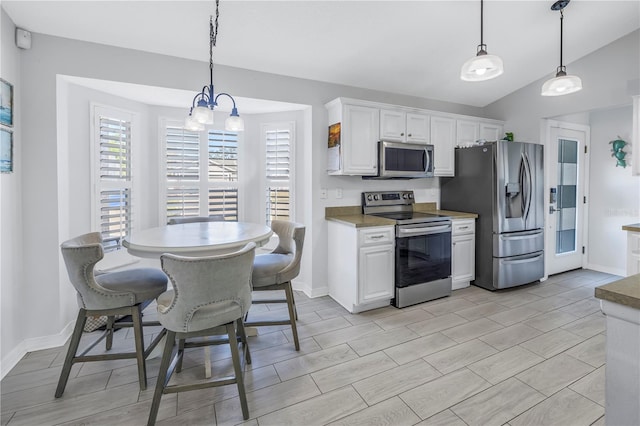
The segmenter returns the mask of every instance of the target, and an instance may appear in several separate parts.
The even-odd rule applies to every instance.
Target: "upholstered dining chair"
[[[297,314],[291,280],[298,276],[299,272],[305,234],[305,227],[297,223],[286,221],[272,220],[271,229],[276,233],[279,239],[278,245],[271,253],[256,255],[253,267],[252,286],[254,292],[261,291],[284,290],[285,298],[267,299],[260,299],[254,298],[253,304],[287,303],[288,319],[253,319],[253,312],[245,320],[245,325],[250,326],[290,325],[296,352],[300,349],[296,324]]]
[[[213,215],[209,216],[189,216],[173,217],[168,220],[168,224],[171,225],[187,223],[209,222],[220,221],[224,221],[225,219],[223,215]]]
[[[250,365],[251,361],[243,324],[243,319],[251,304],[251,278],[253,261],[255,256],[255,243],[248,243],[244,248],[234,253],[203,257],[188,257],[166,254],[161,255],[162,270],[168,275],[173,288],[157,297],[158,320],[168,332],[147,425],[154,425],[163,394],[194,390],[236,383],[243,415],[245,421],[250,417],[244,387],[243,371],[245,362]],[[167,385],[174,371],[179,373],[185,348],[206,346],[229,343],[235,376],[201,383]],[[218,335],[217,339],[189,340],[193,338]],[[180,343],[175,355],[173,349],[177,338]],[[244,354],[242,363],[239,348],[241,344]]]
[[[98,274],[94,274],[95,264],[104,257],[101,233],[91,232],[61,243],[61,250],[71,283],[76,288],[79,311],[56,391],[55,398],[61,397],[64,392],[73,363],[133,358],[137,359],[140,389],[145,390],[147,385],[146,366],[146,359],[165,333],[159,333],[146,350],[144,346],[143,325],[158,326],[159,322],[142,322],[142,310],[167,288],[167,277],[161,270],[150,268],[139,268]],[[111,350],[114,330],[123,327],[133,327],[134,332],[135,352],[114,353],[87,355],[99,342],[106,338],[106,351]],[[88,316],[108,316],[106,330],[98,338],[79,354],[77,352],[85,324]],[[116,315],[131,316],[131,322],[113,322]]]

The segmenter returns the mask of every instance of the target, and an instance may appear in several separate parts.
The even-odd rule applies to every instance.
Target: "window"
[[[292,202],[291,179],[293,173],[292,169],[293,123],[285,123],[283,124],[268,124],[263,126],[266,154],[266,185],[265,189],[266,201],[266,222],[269,226],[272,220],[291,220],[292,214]]]
[[[132,128],[133,114],[94,105],[93,109],[94,121],[94,127],[92,148],[94,184],[97,189],[92,195],[93,201],[93,217],[94,229],[98,228],[102,235],[105,253],[119,249],[123,238],[130,234],[132,226],[132,155]]]
[[[206,132],[196,132],[183,129],[181,124],[164,124],[165,136],[165,174],[166,178],[165,193],[166,219],[179,216],[197,216],[222,215],[227,220],[238,220],[238,133],[210,130]]]

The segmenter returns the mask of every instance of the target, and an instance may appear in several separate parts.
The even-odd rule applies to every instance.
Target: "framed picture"
[[[10,130],[4,128],[0,128],[0,173],[9,173],[13,172],[13,132]]]
[[[0,124],[8,126],[13,126],[13,85],[2,79],[0,79]]]

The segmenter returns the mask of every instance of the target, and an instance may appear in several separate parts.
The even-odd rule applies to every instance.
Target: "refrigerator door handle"
[[[533,186],[531,168],[528,156],[524,151],[522,154],[522,159],[524,166],[525,173],[525,177],[527,180],[527,189],[525,193],[526,199],[526,205],[524,215],[525,221],[527,221],[531,209]]]
[[[500,262],[504,264],[518,264],[535,262],[543,256],[543,253],[541,253],[530,257],[511,260],[505,259],[501,259]]]
[[[529,239],[533,237],[537,236],[543,233],[543,229],[539,229],[541,230],[538,230],[527,232],[518,233],[517,235],[500,235],[500,239],[508,241],[511,240],[518,240]]]

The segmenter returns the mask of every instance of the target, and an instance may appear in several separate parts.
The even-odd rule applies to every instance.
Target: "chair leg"
[[[243,373],[240,361],[235,327],[233,322],[226,324],[227,333],[231,351],[235,374],[236,381],[244,420],[249,420],[249,413],[243,378]]]
[[[165,345],[156,384],[150,412],[147,424],[149,426],[155,425],[155,423],[159,409],[159,406],[167,381],[168,370],[170,366],[172,357],[173,347],[175,343],[176,333],[167,329]]]
[[[134,336],[139,379],[140,389],[145,391],[147,387],[146,365],[143,330],[140,307],[141,306],[137,305],[132,307],[131,313],[133,322]]]
[[[113,338],[114,328],[115,316],[108,316],[107,321],[106,328],[107,332],[106,341],[106,349],[107,351],[112,349]]]
[[[290,280],[285,286],[285,290],[291,325],[295,348],[296,352],[300,350],[300,348],[297,330],[296,321],[297,316],[296,314],[294,296]]]
[[[185,339],[179,339],[178,344],[178,351],[177,356],[178,354],[178,359],[176,367],[176,372],[179,373],[181,372],[182,368],[185,344]]]
[[[80,308],[77,318],[63,366],[57,387],[55,394],[56,399],[57,398],[61,397],[64,392],[73,363],[80,341],[86,321],[86,310]]]
[[[244,326],[242,318],[237,319],[237,327],[240,338],[243,345],[243,348],[245,359],[246,364],[251,364],[251,358],[250,351]]]

